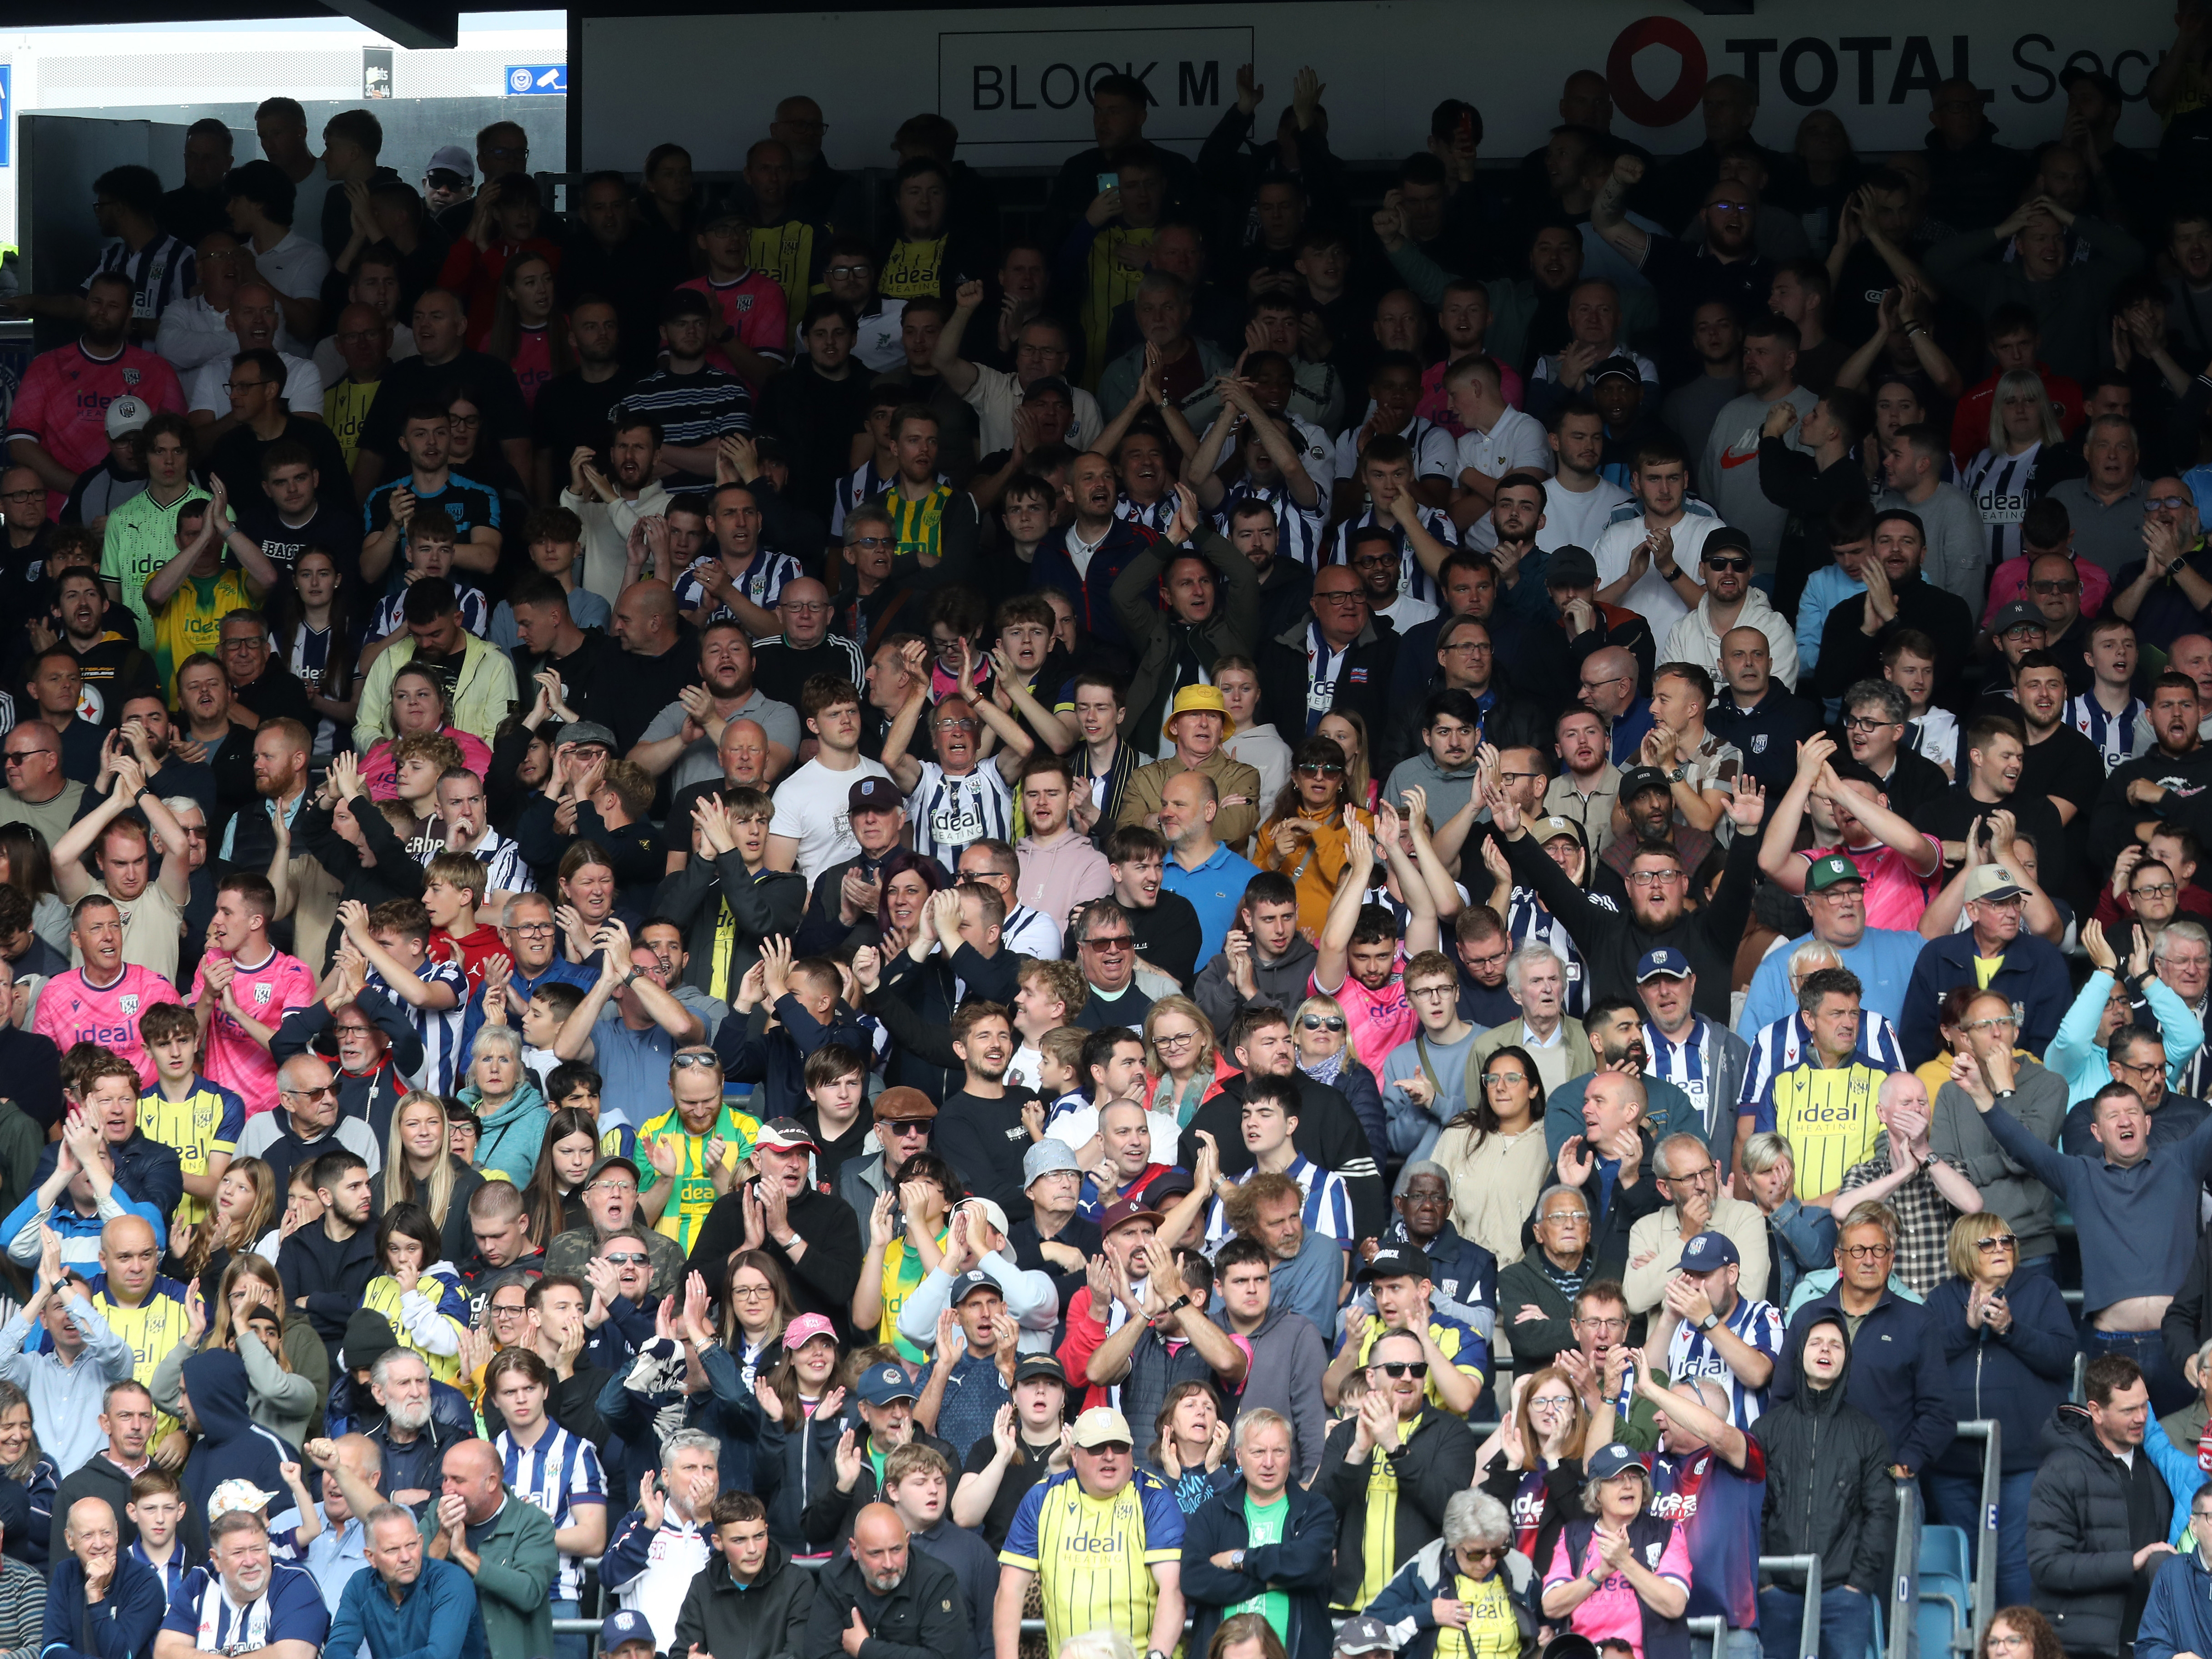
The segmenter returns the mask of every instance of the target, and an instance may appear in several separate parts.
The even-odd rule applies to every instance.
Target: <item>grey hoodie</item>
[[[1263,963],[1255,952],[1252,975],[1258,992],[1257,1001],[1273,1003],[1287,1014],[1292,1012],[1305,996],[1318,955],[1315,946],[1301,934],[1294,934],[1288,951],[1274,963]],[[1217,953],[1198,975],[1192,993],[1220,1039],[1247,1000],[1231,982],[1225,953]]]
[[[1425,745],[1398,763],[1389,775],[1384,792],[1386,799],[1399,801],[1407,787],[1418,786],[1425,792],[1427,814],[1433,823],[1442,825],[1468,804],[1479,769],[1471,763],[1464,768],[1448,770],[1440,766]]]
[[[1247,1340],[1251,1350],[1250,1364],[1237,1408],[1243,1413],[1262,1406],[1276,1411],[1291,1423],[1293,1431],[1294,1468],[1301,1482],[1310,1481],[1318,1465],[1330,1421],[1322,1406],[1322,1376],[1329,1361],[1326,1342],[1309,1318],[1273,1300],[1259,1329]]]

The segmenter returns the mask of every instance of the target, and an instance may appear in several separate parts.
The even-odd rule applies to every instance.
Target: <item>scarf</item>
[[[1349,1048],[1348,1043],[1346,1048],[1339,1049],[1324,1060],[1310,1065],[1301,1063],[1300,1070],[1316,1082],[1333,1086],[1343,1070]]]

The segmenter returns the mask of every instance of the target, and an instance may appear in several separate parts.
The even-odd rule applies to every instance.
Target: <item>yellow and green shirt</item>
[[[942,525],[944,512],[954,492],[950,484],[941,484],[920,500],[908,500],[896,485],[874,502],[890,515],[897,546],[896,557],[902,562],[910,558],[933,565],[942,555]]]
[[[1367,1606],[1391,1580],[1397,1568],[1395,1515],[1399,1488],[1392,1461],[1378,1445],[1370,1455],[1368,1484],[1361,1541],[1362,1561],[1360,1587],[1354,1607]],[[1419,1414],[1399,1425],[1400,1445],[1408,1443],[1420,1425],[1421,1418]]]
[[[1754,1129],[1780,1133],[1788,1139],[1794,1159],[1798,1192],[1808,1194],[1831,1194],[1840,1188],[1844,1173],[1872,1155],[1881,1126],[1874,1109],[1886,1073],[1856,1060],[1842,1068],[1825,1069],[1807,1062],[1778,1073],[1770,1082],[1756,1111]]]
[[[113,1300],[104,1273],[88,1281],[88,1300],[109,1327],[132,1351],[134,1380],[149,1387],[157,1364],[185,1338],[188,1322],[186,1306],[187,1285],[161,1274],[155,1277],[143,1301],[135,1308],[123,1308]],[[182,1426],[175,1417],[157,1410],[154,1441]]]
[[[881,1281],[882,1310],[877,1339],[879,1343],[896,1346],[902,1357],[918,1363],[927,1362],[928,1353],[899,1333],[898,1320],[904,1302],[927,1275],[919,1255],[910,1248],[904,1236],[894,1238],[885,1251]],[[945,1248],[949,1237],[949,1224],[935,1241],[940,1251]]]
[[[726,1143],[721,1167],[731,1170],[749,1157],[761,1127],[758,1120],[724,1103],[714,1127],[705,1134],[690,1134],[673,1105],[638,1130],[633,1158],[642,1193],[663,1179],[650,1162],[649,1146],[665,1139],[680,1143],[682,1153],[673,1191],[664,1208],[656,1229],[689,1252],[699,1228],[718,1196],[706,1159],[707,1143],[718,1135]]]
[[[177,1151],[183,1175],[205,1176],[212,1157],[230,1158],[244,1126],[245,1109],[238,1093],[195,1075],[184,1098],[170,1101],[158,1085],[142,1094],[137,1109],[137,1127],[149,1139]],[[194,1224],[210,1212],[210,1203],[186,1192],[180,1199],[174,1218]]]
[[[261,591],[241,569],[225,568],[211,578],[188,576],[161,608],[153,621],[156,673],[166,695],[174,702],[173,678],[177,666],[196,653],[219,653],[221,619],[234,610],[258,608]]]

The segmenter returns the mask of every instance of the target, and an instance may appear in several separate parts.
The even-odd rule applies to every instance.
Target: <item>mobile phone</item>
[[[1097,175],[1097,190],[1102,193],[1108,191],[1119,189],[1120,181],[1117,171],[1111,173],[1101,173]]]

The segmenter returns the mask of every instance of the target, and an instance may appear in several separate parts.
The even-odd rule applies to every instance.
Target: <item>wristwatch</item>
[[[1700,1333],[1710,1332],[1721,1322],[1717,1315],[1711,1313],[1697,1322],[1696,1328]]]
[[[1238,1548],[1231,1552],[1232,1569],[1242,1571],[1248,1553],[1245,1548]]]
[[[1193,1299],[1188,1293],[1179,1297],[1169,1304],[1164,1310],[1167,1314],[1174,1314],[1193,1304]]]
[[[1686,780],[1687,769],[1686,763],[1674,766],[1665,775],[1670,782],[1679,782]]]
[[[2008,1101],[2018,1094],[2016,1089],[2008,1088],[1993,1091],[1993,1100],[1996,1102]]]

